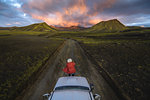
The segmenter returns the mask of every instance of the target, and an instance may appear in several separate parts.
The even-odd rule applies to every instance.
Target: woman
[[[75,63],[73,62],[71,58],[70,58],[66,60],[68,61],[67,62],[66,67],[62,70],[70,76],[74,76],[74,75],[76,71],[75,67]]]

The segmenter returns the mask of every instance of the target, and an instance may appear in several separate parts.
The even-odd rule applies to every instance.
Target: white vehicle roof
[[[86,91],[76,90],[71,90],[65,91],[67,90],[61,90],[63,91],[58,91],[54,92],[54,93],[51,99],[49,100],[94,100],[92,96],[90,96],[90,93]]]
[[[93,96],[92,95],[92,94],[89,89],[90,89],[90,87],[86,78],[84,77],[70,76],[68,77],[60,77],[57,82],[55,86],[54,91],[51,95],[51,97],[47,100],[94,100]]]
[[[88,82],[85,77],[69,76],[67,77],[60,77],[57,82],[54,89],[54,91],[56,87],[67,86],[79,86],[88,87],[90,90],[90,87],[88,83]]]

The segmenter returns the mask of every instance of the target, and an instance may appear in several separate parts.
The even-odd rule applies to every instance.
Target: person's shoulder
[[[67,63],[67,65],[70,64],[75,64],[75,62],[71,62]]]
[[[75,64],[75,62],[71,62],[74,64]]]

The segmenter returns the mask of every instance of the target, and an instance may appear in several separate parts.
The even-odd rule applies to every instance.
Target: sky
[[[22,26],[24,26],[29,25],[35,23],[45,22],[50,25],[60,26],[64,27],[77,26],[89,27],[101,21],[104,21],[112,19],[117,19],[125,25],[128,26],[139,26],[150,27],[150,0],[0,0],[0,27]]]

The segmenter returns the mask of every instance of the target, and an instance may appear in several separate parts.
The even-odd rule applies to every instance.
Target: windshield
[[[62,90],[75,89],[85,90],[89,90],[89,88],[84,86],[59,86],[61,87],[56,87],[55,90]]]

